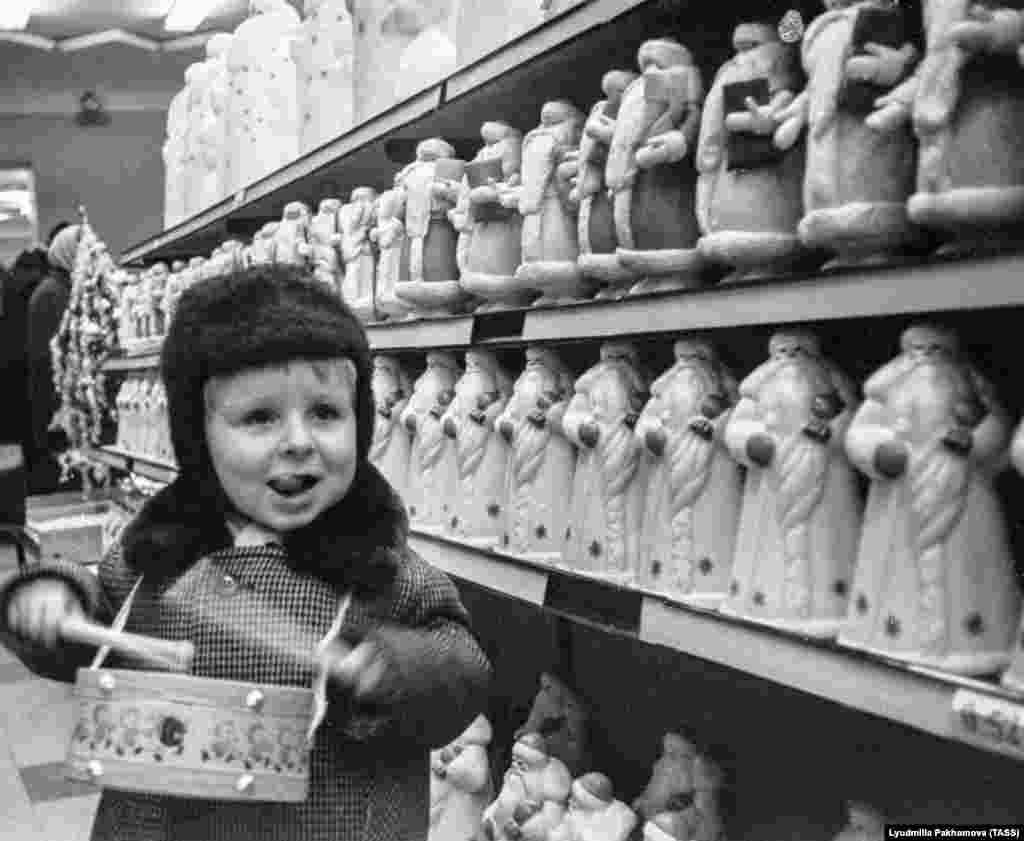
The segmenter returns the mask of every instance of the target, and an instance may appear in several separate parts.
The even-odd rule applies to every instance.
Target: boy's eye
[[[341,415],[340,410],[334,405],[327,403],[321,403],[314,406],[313,411],[313,416],[318,420],[326,421],[338,419]]]
[[[245,425],[263,425],[273,421],[273,413],[268,409],[255,409],[247,412],[242,416],[242,423]]]

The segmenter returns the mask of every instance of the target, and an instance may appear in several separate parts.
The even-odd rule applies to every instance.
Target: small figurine
[[[369,458],[400,496],[405,497],[408,479],[411,441],[409,433],[401,418],[412,391],[410,378],[397,359],[386,355],[375,355],[373,361],[372,388],[376,410],[374,432]]]
[[[294,201],[286,204],[282,218],[275,233],[275,262],[280,264],[304,266],[309,265],[309,237],[311,218],[309,208],[302,202]]]
[[[692,805],[694,786],[693,766],[697,753],[692,743],[677,733],[666,732],[662,741],[662,755],[654,762],[650,779],[644,790],[633,802],[632,809],[643,819],[649,821],[659,814],[684,811]],[[687,841],[688,836],[681,836],[683,841]]]
[[[568,437],[579,449],[572,498],[572,509],[564,560],[572,568],[622,584],[631,584],[635,579],[644,491],[643,458],[635,437],[634,427],[647,396],[647,384],[640,370],[636,348],[628,343],[609,342],[601,346],[599,362],[576,380],[573,396],[563,418],[563,427]]]
[[[485,809],[495,799],[488,755],[488,747],[492,738],[492,728],[487,718],[482,714],[477,716],[460,736],[447,746],[431,753],[430,820],[427,841],[449,841],[453,839],[474,839],[479,836]]]
[[[342,296],[356,315],[363,321],[368,321],[373,317],[374,278],[376,270],[370,233],[375,221],[376,190],[368,187],[360,187],[352,191],[349,203],[341,207],[338,214],[341,254],[345,266],[344,279],[341,285]]]
[[[495,421],[505,408],[511,395],[512,381],[492,353],[482,350],[467,350],[465,357],[465,370],[455,386],[455,396],[442,417],[443,432],[453,440],[458,468],[458,481],[450,516],[446,524],[449,533],[464,541],[493,545],[500,539],[505,516],[507,487],[508,445],[495,428]]]
[[[561,558],[565,531],[564,524],[568,519],[576,460],[575,446],[567,439],[562,426],[562,418],[573,390],[573,375],[553,349],[533,346],[526,348],[526,366],[514,385],[513,396],[496,423],[497,429],[510,445],[509,486],[502,548],[517,555],[545,563],[554,563]]]
[[[534,305],[554,304],[581,299],[589,288],[576,263],[579,252],[577,217],[569,197],[571,186],[560,165],[579,143],[584,116],[574,105],[563,99],[546,103],[542,108],[540,125],[525,136],[522,146],[522,184],[502,191],[502,202],[508,207],[517,208],[522,217],[522,262],[514,275],[521,285],[542,293]]]
[[[418,529],[440,531],[451,515],[452,499],[457,487],[458,475],[455,447],[444,431],[441,418],[454,396],[455,385],[461,374],[455,359],[450,353],[434,351],[427,354],[425,371],[416,381],[408,404],[401,414],[401,421],[412,437],[412,443],[406,500],[410,519]]]
[[[117,433],[116,446],[123,450],[132,451],[131,445],[133,420],[131,411],[134,401],[134,392],[138,387],[138,381],[133,378],[127,378],[122,383],[116,395],[115,402],[117,413]]]
[[[157,262],[150,269],[148,276],[147,295],[144,318],[146,322],[149,335],[155,337],[164,335],[165,330],[165,314],[163,308],[163,303],[169,270],[167,264],[163,262]]]
[[[217,33],[206,42],[206,60],[204,64],[204,77],[198,114],[200,124],[195,127],[197,147],[196,156],[198,169],[196,180],[197,189],[194,210],[198,211],[218,202],[226,195],[225,182],[228,134],[228,102],[230,95],[230,83],[227,59],[233,36],[225,33]]]
[[[901,355],[874,374],[865,385],[865,402],[851,423],[845,444],[854,464],[872,479],[848,615],[839,641],[845,645],[872,650],[892,658],[968,675],[988,674],[1008,665],[1022,602],[1003,514],[994,486],[995,477],[1005,465],[1011,434],[1009,419],[990,386],[962,354],[956,336],[949,330],[920,324],[903,332]]]
[[[784,151],[775,146],[772,135],[779,124],[770,114],[791,103],[803,80],[794,46],[781,42],[777,27],[767,22],[748,20],[738,25],[732,38],[735,56],[720,66],[704,104],[696,160],[698,175],[696,213],[703,234],[697,246],[706,259],[734,268],[731,280],[749,280],[786,271],[800,259],[804,252],[796,230],[804,207],[801,198],[805,154],[802,139]]]
[[[514,275],[521,261],[522,218],[515,208],[504,207],[500,200],[502,192],[517,185],[520,179],[522,137],[518,131],[502,122],[488,122],[481,127],[481,135],[485,143],[473,160],[466,165],[467,214],[466,225],[465,256],[461,271],[463,288],[468,292],[485,300],[485,304],[477,308],[477,312],[510,307],[527,306],[536,294],[524,286]]]
[[[164,166],[165,196],[164,201],[164,228],[168,229],[182,222],[188,215],[186,207],[187,195],[184,161],[186,150],[188,126],[188,111],[189,91],[185,86],[172,99],[168,108],[166,139],[162,147]]]
[[[616,251],[618,245],[611,198],[605,180],[605,169],[610,145],[624,93],[637,78],[637,73],[614,69],[603,76],[601,87],[606,98],[597,102],[592,108],[584,126],[578,150],[570,154],[564,166],[574,183],[569,198],[578,205],[578,235],[580,252],[576,262],[584,275],[611,288],[619,288],[633,280],[633,274],[620,264]]]
[[[821,352],[817,338],[807,331],[795,330],[777,333],[770,339],[770,358],[740,384],[740,399],[725,428],[725,441],[735,460],[748,468],[728,599],[720,607],[724,612],[816,637],[831,637],[837,633],[847,608],[861,519],[861,505],[857,477],[843,450],[844,433],[858,402],[852,384]]]
[[[140,291],[140,282],[139,275],[135,273],[127,273],[119,292],[120,296],[118,310],[118,341],[122,349],[127,352],[132,351],[139,338],[135,316],[137,301]]]
[[[518,736],[512,750],[512,763],[504,776],[502,788],[497,798],[483,813],[483,837],[489,841],[546,841],[549,832],[559,824],[564,816],[571,788],[572,776],[563,762],[549,754],[545,737],[533,731]]]
[[[178,260],[173,262],[171,271],[168,275],[162,300],[160,305],[163,324],[168,327],[173,319],[178,300],[186,287],[186,276],[187,267],[184,261]]]
[[[534,698],[527,720],[516,730],[516,738],[531,732],[544,733],[547,754],[562,761],[573,774],[578,775],[589,770],[590,761],[588,739],[589,712],[586,705],[576,692],[554,674],[545,672],[540,675],[538,690]]]
[[[806,89],[789,106],[774,114],[781,121],[774,138],[782,148],[790,148],[807,125],[804,211],[799,230],[802,241],[809,247],[837,254],[830,266],[888,262],[901,257],[921,245],[921,233],[907,216],[906,200],[913,188],[915,145],[907,126],[877,131],[877,108],[912,71],[918,58],[906,11],[886,0],[826,0],[827,11],[812,22],[805,34],[802,47],[803,65],[809,79]]]
[[[627,841],[637,822],[636,814],[624,803],[614,798],[613,784],[605,774],[591,771],[573,781],[568,809],[562,821],[549,835],[549,841]]]
[[[848,816],[848,824],[834,837],[833,841],[883,841],[887,836],[885,826],[887,822],[884,816],[870,805],[860,802],[851,802],[847,804]]]
[[[377,266],[375,294],[375,312],[378,317],[395,318],[408,313],[408,307],[394,295],[397,284],[408,279],[408,264],[402,261],[406,240],[403,218],[405,210],[405,197],[403,191],[395,188],[379,194],[375,214],[376,226],[370,232],[370,239],[379,251]]]
[[[314,276],[336,292],[341,292],[341,279],[343,272],[339,251],[342,238],[339,229],[339,212],[342,202],[336,198],[326,198],[319,201],[317,213],[310,222],[308,254],[312,264]]]
[[[672,39],[658,39],[645,42],[639,49],[638,62],[642,75],[633,81],[624,92],[608,154],[605,176],[612,198],[620,263],[633,273],[635,294],[699,286],[703,262],[696,248],[699,232],[694,210],[696,177],[691,155],[697,140],[704,83],[688,49]],[[616,297],[626,290],[613,285],[604,291],[604,296]]]
[[[646,448],[651,465],[646,493],[638,569],[639,584],[684,601],[714,608],[725,597],[731,576],[735,536],[742,500],[743,473],[725,448],[723,433],[731,411],[738,398],[736,383],[709,342],[696,338],[679,339],[673,347],[677,362],[651,385],[651,397],[642,411],[635,430],[639,445]]]

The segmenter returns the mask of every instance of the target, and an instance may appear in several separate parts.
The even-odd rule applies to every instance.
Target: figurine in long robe
[[[370,230],[370,240],[378,250],[375,293],[375,311],[378,317],[393,318],[407,313],[407,306],[394,295],[397,285],[409,277],[403,277],[403,267],[402,255],[406,244],[405,227],[402,221],[405,209],[405,193],[398,189],[383,191],[378,197],[375,216],[376,226]]]
[[[373,188],[360,187],[351,191],[350,202],[340,208],[338,214],[341,254],[344,265],[344,277],[342,283],[342,296],[357,316],[365,321],[372,317],[374,305],[374,295],[375,265],[373,244],[370,238],[370,231],[374,225],[377,194]]]
[[[411,442],[410,435],[401,418],[412,392],[412,386],[408,374],[396,358],[386,355],[375,355],[373,362],[372,386],[375,408],[375,423],[369,458],[400,496],[405,497],[408,484]]]
[[[548,841],[627,841],[637,822],[636,814],[623,802],[615,798],[612,782],[606,775],[598,772],[590,772],[573,781],[567,811],[560,824],[550,833]]]
[[[319,203],[317,213],[311,220],[309,234],[309,252],[315,277],[336,292],[340,292],[340,279],[342,275],[342,265],[338,249],[342,239],[338,219],[342,202],[336,198],[324,198]]]
[[[488,754],[488,747],[492,738],[492,728],[486,717],[481,714],[450,744],[431,754],[430,817],[428,841],[470,841],[479,837],[484,811],[494,798]]]

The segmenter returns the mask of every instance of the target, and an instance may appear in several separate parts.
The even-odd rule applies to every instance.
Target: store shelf
[[[131,356],[119,356],[108,359],[103,366],[103,370],[107,372],[122,372],[143,371],[155,369],[159,364],[160,352],[158,351]]]
[[[496,552],[477,549],[443,537],[416,532],[410,543],[427,561],[455,577],[575,619],[724,666],[919,730],[1024,761],[1024,698],[990,683],[907,666],[824,642],[789,634],[706,610],[675,604],[665,599],[534,564]],[[1002,710],[1003,720],[1018,721],[1021,727],[998,737],[983,727],[973,730],[963,714],[965,704],[973,711],[988,705]]]
[[[389,351],[422,348],[464,347],[470,343],[475,319],[469,315],[460,317],[402,321],[367,325],[366,330],[370,344],[374,351]]]
[[[100,463],[116,469],[136,474],[157,482],[168,483],[172,481],[178,473],[174,465],[136,454],[109,445],[90,449],[89,457]]]

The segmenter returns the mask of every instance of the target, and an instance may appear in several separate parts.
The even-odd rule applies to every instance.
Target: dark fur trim
[[[403,547],[409,530],[403,503],[375,466],[363,461],[346,496],[309,525],[286,536],[285,545],[293,565],[325,580],[340,590],[354,588],[359,594],[370,595],[388,589],[397,570],[396,551]],[[177,576],[206,554],[231,546],[232,541],[224,517],[223,508],[210,502],[212,494],[180,477],[149,500],[125,531],[123,538],[125,560],[130,567],[153,581],[167,581]]]

